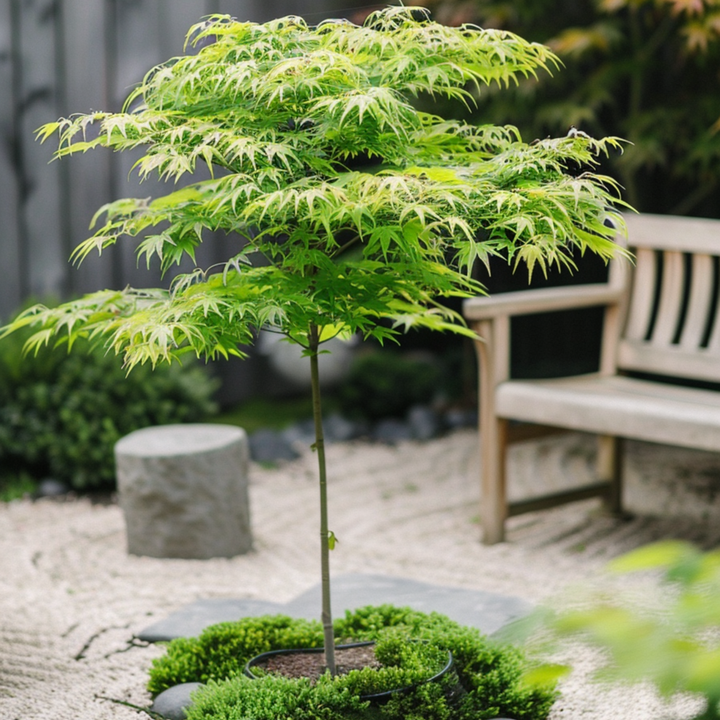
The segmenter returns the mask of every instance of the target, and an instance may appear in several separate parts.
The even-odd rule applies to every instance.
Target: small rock
[[[324,419],[323,424],[324,435],[326,443],[342,442],[354,439],[361,436],[367,429],[363,423],[351,421],[337,413],[332,413]],[[315,442],[314,420],[310,418],[294,424],[282,432],[282,437],[292,445],[298,443],[308,447]]]
[[[191,693],[204,686],[198,682],[190,682],[173,686],[158,695],[155,699],[151,707],[151,711],[163,716],[168,720],[184,720],[186,716],[185,710],[191,703]]]
[[[44,478],[39,484],[36,493],[36,497],[57,497],[65,495],[69,492],[70,488],[64,483],[53,478]]]
[[[324,420],[324,430],[328,440],[338,442],[345,442],[356,438],[363,434],[364,427],[362,423],[351,421],[337,413],[332,413]]]
[[[473,410],[451,409],[445,415],[445,422],[449,429],[457,429],[477,426],[478,418],[477,411]]]
[[[299,457],[299,453],[293,448],[291,442],[280,432],[268,429],[261,429],[254,433],[249,438],[250,453],[252,460],[259,462],[272,462],[282,460],[293,460]]]
[[[389,418],[378,422],[373,429],[372,436],[374,440],[387,444],[393,445],[399,442],[412,439],[413,435],[409,424],[400,420]]]
[[[312,417],[304,420],[299,421],[282,431],[282,436],[289,444],[293,445],[297,443],[307,447],[311,445],[315,442],[315,435],[314,422]]]
[[[417,440],[424,441],[437,437],[441,431],[441,421],[439,416],[432,408],[425,406],[418,405],[412,407],[407,414],[407,421],[412,433],[413,438]]]

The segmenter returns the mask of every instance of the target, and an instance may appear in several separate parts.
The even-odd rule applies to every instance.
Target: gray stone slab
[[[342,616],[346,611],[369,605],[392,604],[396,606],[408,606],[416,610],[428,613],[437,611],[464,625],[476,627],[487,634],[492,634],[510,622],[527,614],[532,609],[530,604],[518,598],[483,591],[440,586],[413,580],[389,576],[360,574],[348,574],[332,579],[332,594],[333,612],[336,617]],[[287,614],[297,617],[319,618],[321,603],[321,588],[317,585],[299,596],[285,606]]]
[[[154,623],[137,634],[138,639],[148,642],[162,642],[181,637],[194,637],[199,635],[205,627],[221,622],[234,621],[244,617],[250,617],[285,612],[285,606],[277,603],[248,599],[201,599],[181,608],[164,619]]]
[[[437,611],[464,625],[476,627],[487,634],[493,634],[509,623],[527,614],[533,607],[523,599],[477,590],[445,587],[397,577],[361,574],[349,574],[335,577],[332,581],[333,614],[339,618],[346,611],[369,605],[392,604],[398,606],[408,606],[423,612]],[[180,637],[197,636],[205,627],[220,622],[239,619],[243,617],[279,613],[309,619],[318,618],[320,613],[320,586],[316,585],[287,604],[282,604],[255,600],[225,599],[199,600],[180,609],[164,620],[155,623],[138,634],[138,638],[150,642],[165,641]]]

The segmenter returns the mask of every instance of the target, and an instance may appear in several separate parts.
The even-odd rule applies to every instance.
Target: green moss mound
[[[178,639],[168,644],[166,655],[153,661],[148,688],[154,695],[180,682],[203,682],[208,686],[198,692],[187,714],[188,720],[275,720],[284,716],[296,720],[336,720],[375,715],[386,720],[485,720],[501,716],[524,720],[545,720],[556,695],[554,689],[529,688],[519,681],[528,663],[521,649],[493,642],[476,629],[463,626],[442,615],[386,605],[355,610],[335,622],[336,641],[376,640],[376,652],[387,667],[382,671],[355,671],[332,679],[328,674],[312,687],[307,681],[267,676],[255,681],[241,675],[245,664],[253,656],[274,649],[322,646],[322,629],[319,622],[294,619],[283,615],[243,619],[208,627],[199,637]],[[412,685],[428,678],[428,668],[437,668],[442,649],[453,652],[456,674],[438,683],[422,684],[378,707],[371,708],[358,697],[394,687]],[[457,678],[465,690],[461,694],[451,692]],[[408,643],[419,639],[425,643]]]

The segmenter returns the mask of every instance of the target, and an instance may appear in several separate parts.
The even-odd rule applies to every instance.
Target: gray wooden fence
[[[101,150],[51,163],[53,139],[42,145],[34,140],[34,131],[44,123],[72,113],[94,110],[119,110],[128,91],[154,65],[182,51],[185,32],[205,14],[220,12],[257,22],[292,13],[305,16],[312,23],[333,15],[345,16],[370,3],[336,0],[53,0],[0,0],[0,319],[5,319],[27,298],[65,297],[108,287],[156,286],[160,278],[137,268],[133,247],[118,245],[99,257],[89,258],[77,269],[67,263],[72,249],[88,235],[88,225],[95,211],[104,203],[120,197],[143,197],[155,194],[151,181],[139,186],[129,173],[135,159]],[[221,238],[198,259],[203,264],[224,257]]]

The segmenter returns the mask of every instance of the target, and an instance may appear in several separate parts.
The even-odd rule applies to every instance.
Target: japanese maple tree
[[[39,130],[40,139],[59,136],[59,157],[105,146],[117,151],[144,148],[135,167],[141,178],[154,175],[181,186],[160,198],[116,200],[97,211],[95,233],[75,249],[76,262],[119,241],[136,240],[138,258],[170,272],[212,232],[223,231],[237,240],[235,252],[222,265],[175,274],[166,290],[103,290],[53,308],[34,306],[5,328],[5,333],[30,325],[37,328],[28,347],[85,336],[101,339],[124,358],[125,366],[173,360],[188,352],[207,359],[241,354],[260,328],[269,327],[305,349],[311,370],[321,502],[321,557],[326,660],[329,670],[335,670],[328,557],[335,539],[327,524],[327,481],[317,358],[326,339],[357,333],[384,341],[413,326],[473,335],[441,299],[479,294],[483,289],[472,277],[473,265],[498,254],[530,268],[572,264],[570,253],[579,248],[610,258],[617,250],[612,238],[622,224],[617,189],[609,178],[592,173],[600,155],[620,146],[617,138],[593,139],[581,132],[526,144],[513,126],[472,125],[419,110],[416,98],[450,97],[470,106],[482,101],[483,89],[490,84],[504,86],[557,65],[550,50],[509,33],[466,26],[451,29],[433,22],[423,8],[392,7],[371,14],[361,27],[346,21],[327,21],[313,27],[297,16],[256,24],[213,15],[189,30],[188,52],[151,70],[119,113],[93,112],[50,123]],[[199,167],[209,168],[210,178],[192,178]]]

